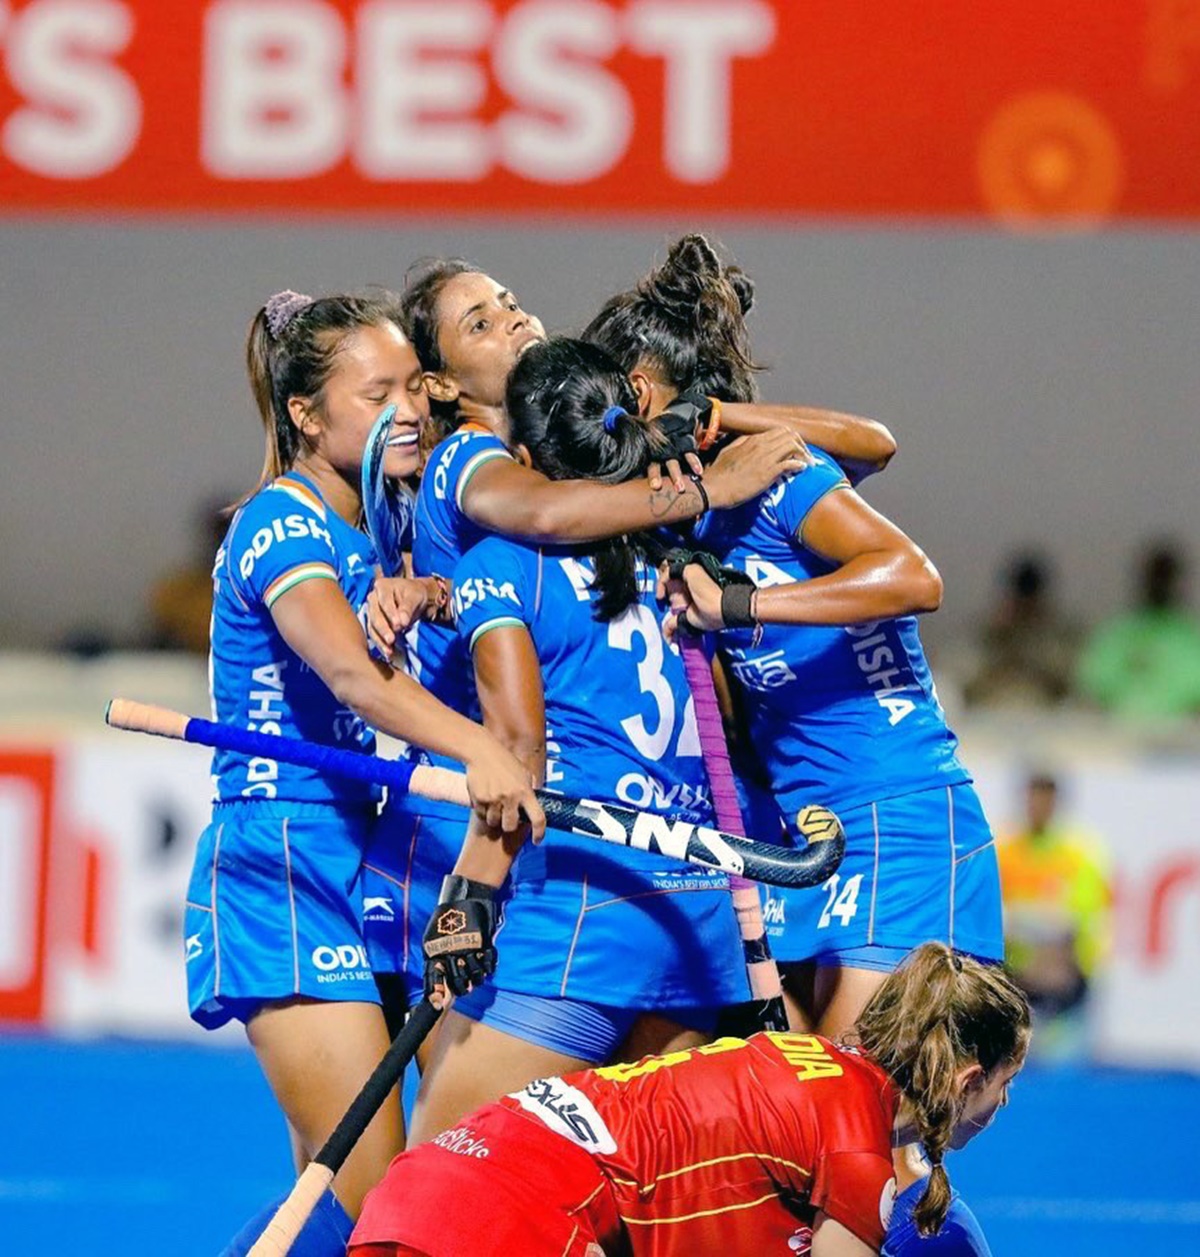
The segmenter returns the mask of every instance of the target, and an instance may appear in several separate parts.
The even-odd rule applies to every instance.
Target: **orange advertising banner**
[[[1019,224],[1200,220],[1200,0],[1004,0],[361,0],[0,0],[0,209],[7,213],[466,213],[485,216],[620,216],[697,211],[737,215],[993,219]]]

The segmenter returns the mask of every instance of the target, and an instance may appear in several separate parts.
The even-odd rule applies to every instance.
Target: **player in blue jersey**
[[[800,476],[788,476],[754,503],[706,517],[696,531],[697,541],[756,580],[758,591],[724,594],[696,564],[685,569],[688,621],[707,630],[743,625],[722,635],[722,655],[746,710],[753,749],[762,760],[776,805],[787,819],[815,796],[836,810],[847,833],[847,851],[839,872],[821,889],[769,895],[764,915],[785,928],[771,936],[772,949],[805,995],[804,1020],[827,1036],[843,1033],[909,946],[933,938],[989,961],[1002,957],[998,872],[991,833],[941,713],[912,615],[937,608],[941,581],[917,545],[859,498],[838,466],[813,443],[816,465]],[[697,276],[725,270],[699,237],[630,292],[613,297],[585,334],[668,393],[684,388],[719,396],[744,396],[751,386],[746,329],[679,320],[678,310],[697,307]],[[961,1201],[955,1203],[964,1234],[979,1232]],[[901,1183],[921,1173],[900,1162]]]
[[[379,409],[390,403],[399,409],[387,468],[397,476],[412,474],[425,408],[415,356],[396,319],[394,302],[345,296],[313,299],[289,292],[272,297],[250,326],[246,361],[266,434],[267,456],[258,487],[237,509],[215,562],[211,670],[214,717],[224,723],[369,752],[376,728],[464,761],[474,802],[484,820],[514,831],[520,810],[539,828],[545,823],[524,767],[483,728],[445,706],[408,677],[370,659],[361,616],[373,573],[374,556],[367,538],[355,528],[361,509],[359,477],[367,434]],[[379,800],[374,789],[268,759],[219,751],[214,758],[215,798],[212,822],[199,841],[186,907],[186,957],[191,1015],[206,1028],[240,1019],[290,1127],[301,1164],[320,1147],[389,1044],[361,934],[358,877],[363,846]],[[351,1217],[403,1141],[399,1105],[385,1105],[336,1178],[337,1199]]]
[[[444,982],[459,996],[439,1030],[414,1114],[414,1138],[428,1138],[472,1108],[545,1073],[701,1042],[711,1033],[717,1006],[749,997],[739,935],[724,875],[675,866],[659,857],[557,832],[517,857],[498,938],[499,964],[492,981],[466,993],[488,969],[495,890],[504,883],[515,848],[473,826],[427,935],[429,983]],[[539,544],[492,536],[479,541],[458,563],[454,576],[457,629],[470,650],[485,723],[553,790],[698,821],[711,819],[707,786],[682,660],[664,644],[654,586],[658,543],[646,534],[583,545]],[[618,367],[590,345],[557,339],[529,348],[511,375],[508,390],[510,441],[521,459],[562,482],[587,475],[613,483],[643,476],[654,449],[651,430],[637,419],[633,389]],[[462,931],[441,943],[440,921],[462,914],[483,941],[459,946]]]
[[[405,324],[422,365],[424,385],[444,439],[428,454],[416,503],[411,567],[418,577],[449,576],[466,550],[493,531],[540,541],[588,542],[664,523],[695,518],[709,505],[728,505],[754,497],[784,471],[805,465],[803,446],[785,426],[761,432],[715,461],[706,471],[702,486],[670,464],[665,485],[653,466],[648,479],[608,485],[585,479],[553,480],[511,455],[504,386],[521,353],[544,338],[542,326],[503,285],[463,261],[442,261],[427,267],[407,289],[403,301]],[[395,984],[388,975],[402,975],[396,1002],[409,1003],[423,984],[422,932],[436,903],[441,879],[460,849],[467,816],[459,809],[409,798],[388,805],[367,854],[364,869],[364,934],[378,981],[390,995]],[[450,706],[472,715],[477,713],[470,656],[452,625],[419,623],[406,644],[412,674]],[[394,585],[381,580],[372,596],[372,626],[382,651],[392,653],[410,617],[395,605]],[[846,445],[885,456],[875,426],[844,423]],[[768,427],[760,417],[741,416],[746,426]]]

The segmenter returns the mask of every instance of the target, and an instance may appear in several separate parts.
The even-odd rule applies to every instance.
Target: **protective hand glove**
[[[491,975],[496,968],[497,954],[493,942],[498,916],[494,887],[452,874],[444,878],[439,903],[424,934],[423,947],[425,957],[424,990],[431,997],[439,986],[454,995],[464,995]]]
[[[699,425],[707,420],[712,411],[712,401],[702,394],[686,392],[677,396],[655,420],[659,429],[668,442],[666,448],[658,453],[658,460],[664,462],[675,460],[683,467],[686,459],[693,471],[700,471],[698,447],[695,434]]]
[[[680,547],[669,551],[664,559],[670,581],[682,581],[685,567],[694,563],[701,567],[705,574],[721,589],[720,612],[724,628],[757,627],[757,622],[752,612],[752,599],[756,589],[755,583],[746,573],[734,568],[722,566],[712,553],[701,550],[691,550]],[[703,633],[689,620],[686,612],[679,617],[679,626],[686,631],[698,634]]]

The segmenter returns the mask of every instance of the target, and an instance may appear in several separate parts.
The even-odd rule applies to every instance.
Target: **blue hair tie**
[[[610,433],[614,433],[619,419],[624,416],[628,416],[628,411],[620,405],[615,405],[610,407],[604,412],[603,419],[603,425],[606,431]]]

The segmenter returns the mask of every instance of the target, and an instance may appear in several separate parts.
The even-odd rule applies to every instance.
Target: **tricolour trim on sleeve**
[[[469,649],[473,651],[479,639],[484,635],[494,629],[505,627],[527,628],[525,622],[518,617],[510,616],[500,616],[485,622],[472,632],[469,643]]]
[[[513,456],[503,449],[492,447],[481,451],[468,459],[458,477],[454,490],[455,502],[459,510],[463,510],[462,503],[463,495],[472,477],[486,463],[499,459],[511,460]]]
[[[286,591],[301,583],[310,579],[327,579],[337,582],[337,574],[331,565],[318,562],[308,562],[291,569],[273,580],[264,592],[263,604],[268,608]]]
[[[315,511],[321,520],[325,521],[327,517],[326,507],[322,499],[300,480],[285,475],[278,478],[270,485],[272,489],[279,490],[286,493],[297,501]]]

